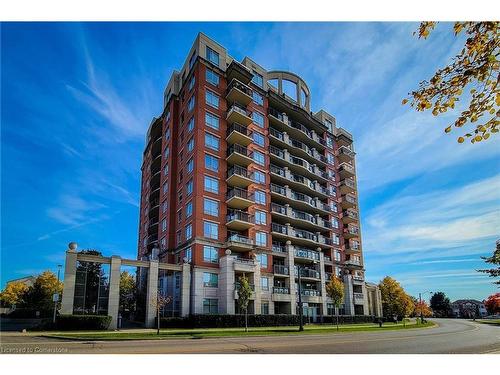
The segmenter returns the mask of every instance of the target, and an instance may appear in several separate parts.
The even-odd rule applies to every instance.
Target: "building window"
[[[215,86],[218,86],[219,82],[219,77],[216,73],[211,70],[207,69],[206,72],[206,81]]]
[[[165,136],[166,140],[168,141],[170,138],[170,129],[169,127],[166,131]]]
[[[340,251],[336,250],[334,252],[334,260],[338,262],[342,261],[341,260],[341,256]]]
[[[189,65],[189,66],[190,71],[193,66],[196,60],[196,53],[195,51],[191,57],[190,56]]]
[[[194,167],[194,161],[192,157],[188,162],[187,165],[187,172],[190,173],[193,171]]]
[[[164,155],[165,159],[168,159],[169,153],[169,147],[166,147],[164,151]]]
[[[263,172],[256,170],[254,170],[253,173],[253,177],[254,181],[261,184],[265,184],[266,182],[265,174]]]
[[[330,204],[330,210],[333,212],[337,213],[338,211],[338,209],[336,203],[332,202]]]
[[[255,224],[264,225],[266,225],[266,212],[257,210],[255,212]]]
[[[257,254],[256,257],[257,261],[261,264],[261,268],[267,268],[268,266],[268,258],[267,254]]]
[[[192,249],[193,248],[189,247],[184,250],[184,256],[187,260],[187,261],[189,264],[192,260]]]
[[[339,228],[339,223],[338,219],[334,218],[332,218],[331,221],[332,227],[335,228]]]
[[[192,224],[188,224],[185,229],[185,236],[186,240],[187,240],[191,239],[192,235]]]
[[[180,223],[182,220],[182,210],[181,208],[178,212],[178,222]]]
[[[189,120],[187,128],[188,132],[191,132],[194,128],[194,117],[190,117],[192,118]]]
[[[327,136],[326,139],[327,146],[330,148],[333,148],[333,139],[331,137]],[[332,129],[331,130],[332,132]]]
[[[219,138],[211,134],[207,133],[205,133],[205,146],[211,149],[218,151],[219,149]]]
[[[168,175],[169,167],[167,163],[164,167],[164,175],[166,176]]]
[[[195,103],[195,99],[194,94],[189,100],[188,104],[188,108],[187,106],[189,112],[193,110],[194,108]]]
[[[334,156],[330,153],[328,151],[327,156],[327,160],[329,164],[334,164]]]
[[[167,201],[166,201],[162,203],[162,213],[165,213],[167,209],[168,203],[167,205]]]
[[[218,108],[219,106],[219,96],[212,92],[207,90],[206,93],[206,104],[207,104],[213,107]]]
[[[256,232],[255,236],[256,240],[255,241],[257,246],[259,246],[263,247],[267,246],[267,236],[265,232]],[[267,268],[267,263],[266,266]]]
[[[258,73],[255,71],[253,71],[253,75],[252,82],[258,86],[262,88],[263,86],[263,76]]]
[[[269,303],[267,302],[262,302],[261,305],[261,314],[264,315],[268,315],[269,313]]]
[[[259,92],[253,91],[253,95],[252,93],[254,103],[255,103],[262,106],[264,102],[263,97],[263,96],[258,93]]]
[[[161,226],[162,228],[162,232],[165,232],[167,227],[166,223],[166,219],[163,219],[162,222]]]
[[[204,190],[208,192],[217,193],[218,193],[219,189],[219,181],[216,179],[208,176],[204,176]]]
[[[218,158],[208,154],[205,154],[205,168],[212,171],[217,172],[218,172],[219,165],[219,161]]]
[[[219,118],[216,116],[206,111],[205,118],[206,125],[210,127],[218,130],[219,128]]]
[[[206,54],[207,60],[216,65],[217,66],[219,66],[219,54],[212,49],[208,46],[206,46]]]
[[[253,160],[258,164],[262,166],[266,165],[265,164],[265,158],[264,154],[258,151],[254,150],[253,153]]]
[[[269,279],[266,277],[261,277],[261,289],[264,291],[268,291],[269,289]]]
[[[166,247],[166,239],[167,238],[163,237],[160,242],[160,246],[162,249]]]
[[[261,113],[257,112],[253,111],[255,112],[252,112],[252,116],[253,122],[259,126],[259,127],[263,128],[264,126],[264,117]]]
[[[265,205],[266,203],[266,199],[265,192],[258,190],[257,189],[254,193],[255,201],[257,204]]]
[[[212,287],[217,288],[218,286],[218,274],[214,273],[204,272],[203,275],[203,282],[205,287]]]
[[[187,148],[188,152],[189,152],[193,151],[194,147],[194,137],[193,137],[188,141],[187,146]]]
[[[187,196],[191,195],[193,191],[193,180],[191,180],[193,179],[189,180],[186,186],[186,188]]]
[[[188,89],[188,91],[191,91],[193,88],[195,84],[195,76],[193,75],[189,82]]]
[[[163,194],[166,194],[168,191],[168,184],[166,183],[163,184],[163,188],[162,191],[163,189]]]
[[[216,299],[203,299],[203,313],[206,314],[217,314],[218,312],[218,300]]]
[[[208,238],[214,239],[218,239],[218,224],[216,223],[211,222],[207,221],[204,221],[204,236]]]
[[[181,242],[181,232],[180,230],[176,232],[176,240],[178,246]]]
[[[186,209],[186,218],[190,217],[192,214],[192,202],[191,200],[188,204],[187,202]]]
[[[216,263],[218,263],[218,250],[216,247],[210,246],[204,246],[203,249],[203,258],[205,262]]]
[[[218,216],[219,214],[219,203],[216,201],[208,198],[204,198],[204,213],[208,215],[214,216]]]
[[[263,148],[265,144],[265,140],[264,135],[263,135],[260,133],[254,131],[253,134],[252,133],[254,143],[255,143]]]
[[[339,245],[340,243],[340,237],[338,235],[334,234],[332,237],[332,240],[335,245]]]

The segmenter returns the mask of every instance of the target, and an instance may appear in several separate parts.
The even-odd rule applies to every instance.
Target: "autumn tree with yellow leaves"
[[[450,64],[436,72],[432,78],[421,82],[418,89],[409,93],[409,98],[403,99],[403,105],[408,103],[418,111],[432,110],[433,115],[437,116],[454,108],[461,97],[467,98],[466,92],[470,93],[470,101],[467,109],[463,110],[453,123],[445,128],[445,133],[450,133],[454,127],[459,128],[468,125],[472,126],[456,139],[461,144],[468,138],[473,143],[487,140],[491,134],[498,133],[500,121],[500,93],[499,86],[500,76],[499,72],[500,64],[499,58],[500,50],[500,22],[455,22],[453,28],[455,36],[465,32],[467,38],[464,46],[460,53],[454,57]],[[417,33],[419,38],[426,39],[435,27],[437,22],[422,22]]]

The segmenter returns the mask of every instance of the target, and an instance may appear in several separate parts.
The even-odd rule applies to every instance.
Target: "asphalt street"
[[[27,334],[8,332],[2,332],[0,338],[0,353],[64,353],[75,354],[80,353],[95,354],[126,353],[161,353],[170,354],[219,353],[304,354],[398,354],[406,354],[417,353],[424,354],[439,353],[443,354],[462,353],[500,353],[500,327],[463,320],[445,319],[434,319],[438,326],[430,328],[401,330],[397,331],[294,335],[287,336],[235,337],[218,338],[118,341],[89,341],[59,340]]]

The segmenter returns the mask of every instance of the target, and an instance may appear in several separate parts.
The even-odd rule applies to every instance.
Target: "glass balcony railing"
[[[254,223],[254,217],[248,213],[243,211],[237,210],[228,210],[228,213],[226,217],[228,222],[235,220],[243,221],[246,222],[250,223]]]
[[[274,268],[274,273],[277,274],[285,275],[289,275],[289,268],[283,265],[274,265],[273,270]]]
[[[237,233],[233,233],[229,232],[229,235],[227,241],[230,242],[235,242],[248,245],[254,245],[254,241],[251,239],[245,236],[241,235]]]
[[[273,242],[272,247],[272,251],[274,252],[285,253],[286,251],[286,247],[285,245],[281,243]]]
[[[236,165],[232,165],[228,170],[228,178],[232,176],[233,175],[237,175],[246,178],[250,178],[250,176],[246,168]]]
[[[319,261],[320,257],[319,252],[310,250],[303,248],[296,248],[294,252],[295,257],[305,258],[314,260]]]
[[[273,287],[273,293],[278,294],[290,294],[289,288],[285,287],[275,287],[277,286]]]

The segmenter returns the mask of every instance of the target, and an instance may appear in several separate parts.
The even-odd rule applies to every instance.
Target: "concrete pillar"
[[[231,250],[226,250],[226,255],[219,259],[219,266],[220,270],[219,277],[219,286],[218,290],[219,294],[219,312],[222,314],[235,314],[234,289],[235,282],[234,265],[234,258],[231,254]]]
[[[343,280],[344,278],[344,296],[345,314],[348,315],[354,315],[354,300],[353,291],[352,276],[350,275],[344,275]]]
[[[363,303],[363,315],[369,315],[369,308],[368,303],[369,305],[368,298],[368,291],[364,282],[362,285]]]
[[[320,258],[319,266],[320,264],[320,273],[321,285],[322,315],[327,315],[327,301],[326,286],[325,286],[327,281],[326,278],[324,266],[324,255],[320,248],[319,250]]]
[[[145,326],[151,328],[155,326],[156,308],[157,297],[158,291],[158,274],[159,270],[158,266],[159,264],[157,260],[152,260],[149,262],[148,279],[147,290],[146,305],[146,309]]]
[[[190,263],[183,263],[182,268],[181,296],[181,316],[185,317],[190,314],[190,299],[191,277]]]
[[[253,275],[253,281],[255,290],[254,309],[254,314],[260,314],[261,310],[261,264],[257,261],[256,266]]]
[[[291,243],[291,241],[286,241],[286,250],[288,255],[287,260],[288,258],[288,265],[290,274],[289,283],[289,288],[291,300],[290,308],[291,310],[291,314],[296,314],[297,303],[296,288],[295,283],[294,260],[294,247]]]
[[[64,278],[64,284],[61,305],[60,314],[73,314],[73,309],[76,275],[77,253],[76,248],[71,250],[71,248],[66,251],[65,267]]]
[[[108,300],[108,315],[112,317],[109,329],[117,329],[119,308],[120,294],[120,280],[121,258],[118,256],[111,256],[110,273],[109,293]]]

